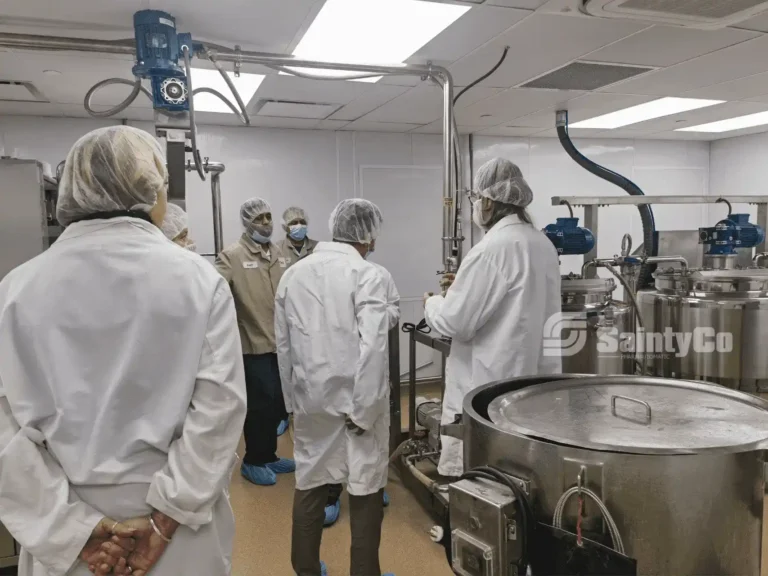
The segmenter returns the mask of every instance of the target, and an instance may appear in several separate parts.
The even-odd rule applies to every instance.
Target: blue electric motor
[[[566,218],[557,218],[556,223],[547,225],[543,231],[555,247],[559,255],[579,255],[588,253],[594,248],[595,242],[594,236],[589,229],[578,226],[579,219],[575,217],[570,217]]]
[[[727,218],[719,222],[713,228],[699,228],[700,243],[710,246],[707,254],[714,255],[729,255],[736,254],[735,248],[752,248],[763,242],[765,238],[765,231],[760,226],[750,223],[748,214],[730,214]]]
[[[133,75],[151,80],[154,108],[166,110],[170,112],[183,112],[189,110],[189,94],[185,71],[178,61],[183,61],[182,47],[188,45],[191,59],[193,50],[191,34],[177,34],[175,19],[170,14],[155,10],[143,10],[134,14],[134,21],[137,61],[133,69]]]

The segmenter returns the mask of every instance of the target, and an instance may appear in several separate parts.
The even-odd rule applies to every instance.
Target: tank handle
[[[633,403],[642,405],[645,409],[645,415],[646,419],[642,424],[649,425],[652,420],[652,411],[651,407],[647,402],[626,396],[616,395],[611,396],[611,411],[613,416],[635,422],[636,420],[622,416],[617,413],[617,401],[622,400]]]

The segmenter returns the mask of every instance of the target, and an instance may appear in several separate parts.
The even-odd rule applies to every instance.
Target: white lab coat
[[[278,360],[287,410],[294,414],[294,449],[297,490],[307,490],[326,484],[346,483],[350,494],[357,496],[372,494],[384,488],[387,480],[389,422],[389,388],[386,376],[389,320],[386,289],[383,276],[376,267],[365,261],[353,247],[346,244],[321,242],[312,254],[302,259],[286,271],[277,290],[275,323]],[[346,416],[367,432],[359,436],[346,429]]]
[[[390,330],[396,326],[400,319],[400,310],[399,306],[400,300],[400,296],[393,278],[391,274],[386,268],[379,264],[371,262],[379,271],[382,277],[386,290],[387,311],[388,315],[388,322]]]
[[[425,306],[425,319],[432,329],[452,339],[451,351],[446,364],[446,384],[441,423],[450,425],[461,412],[464,397],[475,388],[494,381],[537,374],[555,374],[561,372],[561,357],[543,356],[543,328],[546,320],[561,310],[559,262],[556,251],[545,235],[530,225],[525,224],[514,214],[499,221],[467,255],[445,297],[435,296],[428,299]],[[446,476],[460,476],[463,472],[463,449],[461,440],[443,436],[439,472]]]
[[[131,217],[79,222],[70,226],[48,251],[10,272],[0,284],[0,520],[23,547],[19,576],[86,576],[91,573],[77,558],[96,523],[105,515],[118,520],[148,514],[154,507],[182,524],[151,576],[202,574],[213,576],[229,575],[235,522],[226,492],[246,411],[244,374],[233,299],[225,280],[203,258],[170,242],[151,223]]]

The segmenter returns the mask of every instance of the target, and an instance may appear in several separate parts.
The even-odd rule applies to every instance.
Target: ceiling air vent
[[[592,91],[639,75],[655,69],[650,67],[631,66],[615,64],[606,64],[577,61],[526,83],[520,87],[525,88],[533,88],[582,91]]]
[[[595,16],[614,18],[634,19],[699,28],[720,28],[738,23],[768,10],[768,0],[581,0],[583,12]]]
[[[318,103],[281,100],[273,100],[263,99],[258,101],[254,109],[255,115],[264,116],[291,118],[316,119],[325,119],[343,106],[340,104]]]
[[[30,82],[0,80],[0,101],[31,102],[40,102],[47,103],[48,101],[36,87]]]

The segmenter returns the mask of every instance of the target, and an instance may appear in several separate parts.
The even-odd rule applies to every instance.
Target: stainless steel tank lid
[[[641,454],[695,454],[705,452],[743,452],[768,447],[768,401],[708,383],[656,378],[610,376],[584,379],[562,380],[535,385],[499,396],[490,403],[488,413],[491,421],[501,428],[513,433],[586,449]]]

